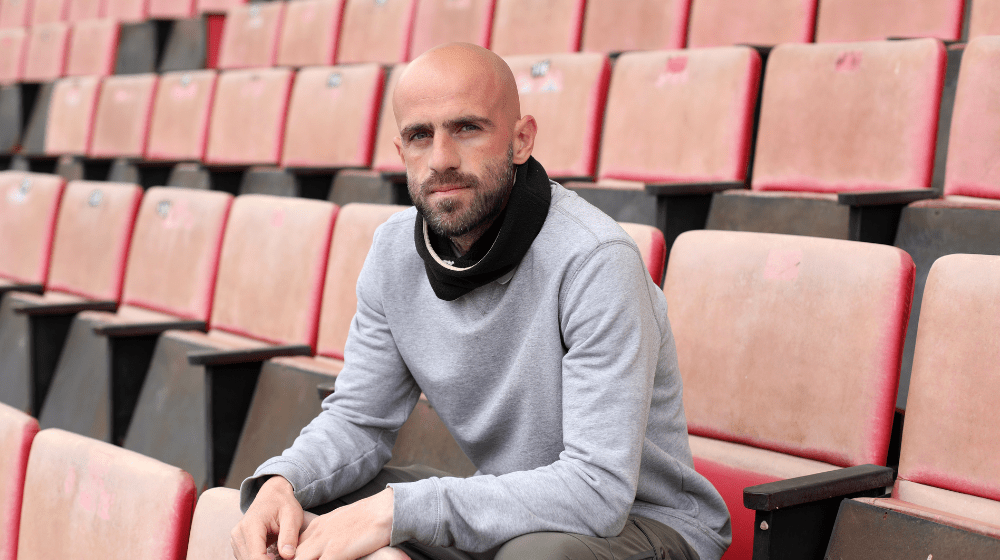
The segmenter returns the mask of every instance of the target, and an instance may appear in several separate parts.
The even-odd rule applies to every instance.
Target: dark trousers
[[[615,537],[605,538],[567,533],[549,532],[531,533],[517,537],[487,552],[471,553],[452,548],[429,547],[418,543],[409,542],[398,546],[414,560],[591,560],[699,560],[698,555],[676,531],[661,523],[647,518],[630,515],[624,529]],[[370,482],[360,489],[337,500],[310,510],[314,513],[321,514],[376,494],[385,488],[388,483],[411,482],[431,477],[451,476],[446,473],[421,465],[415,465],[408,467],[386,467]]]

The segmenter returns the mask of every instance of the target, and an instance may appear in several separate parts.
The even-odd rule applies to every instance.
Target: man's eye
[[[419,132],[412,134],[409,139],[410,142],[418,141],[429,137],[429,134],[425,132]]]
[[[461,126],[460,130],[464,132],[480,130],[480,126],[473,124],[466,124]]]

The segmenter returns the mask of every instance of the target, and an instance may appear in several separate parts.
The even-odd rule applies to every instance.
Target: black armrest
[[[744,488],[744,507],[759,511],[770,511],[841,496],[887,487],[893,483],[894,475],[892,468],[873,465],[862,465]]]
[[[188,360],[191,365],[213,366],[257,362],[262,362],[272,358],[286,356],[306,356],[311,355],[311,347],[307,345],[285,345],[281,346],[271,346],[247,349],[218,351],[214,350],[192,352],[188,354]]]
[[[668,196],[710,194],[727,190],[736,189],[742,189],[746,188],[746,183],[738,181],[722,181],[720,182],[676,183],[649,183],[645,184],[645,189],[647,193],[658,196]]]
[[[189,320],[180,320],[176,321],[171,321],[152,323],[122,324],[112,324],[95,326],[93,330],[96,334],[111,337],[129,337],[157,335],[168,330],[196,330],[204,332],[207,328],[207,324],[203,321]]]
[[[70,315],[85,311],[107,311],[112,312],[117,309],[117,302],[113,301],[82,301],[80,302],[52,303],[41,304],[27,303],[18,306],[14,308],[15,313],[23,314],[31,316],[36,315]]]
[[[939,193],[929,189],[919,189],[915,190],[892,190],[852,192],[838,193],[838,203],[851,206],[905,205],[920,200],[940,197]]]
[[[335,384],[331,382],[332,383],[322,383],[317,385],[317,390],[320,400],[324,400],[335,391]]]
[[[0,286],[0,297],[1,297],[8,292],[16,291],[21,292],[26,292],[41,295],[44,291],[44,286],[40,284],[15,284],[13,285],[8,285]]]

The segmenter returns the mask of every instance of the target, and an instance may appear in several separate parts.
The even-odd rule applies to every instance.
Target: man
[[[322,412],[281,456],[267,461],[240,488],[245,517],[232,533],[236,558],[260,560],[270,539],[283,559],[407,558],[398,545],[414,558],[682,558],[719,559],[730,539],[728,511],[715,489],[693,470],[681,400],[681,382],[663,294],[650,279],[634,243],[613,220],[549,179],[531,155],[537,126],[532,116],[521,116],[514,77],[502,59],[484,49],[463,43],[435,48],[412,62],[398,81],[393,100],[400,136],[394,140],[406,168],[415,209],[399,213],[379,228],[358,282],[358,306],[345,351],[346,364]],[[471,478],[430,477],[410,471],[385,469],[397,431],[422,391],[479,472]],[[330,512],[303,523],[303,510],[351,494]]]

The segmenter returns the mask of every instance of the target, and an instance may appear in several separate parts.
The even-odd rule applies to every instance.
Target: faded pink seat
[[[28,35],[27,29],[22,28],[0,28],[0,52],[5,53],[0,59],[0,85],[8,85],[16,83],[21,80]]]
[[[1000,1],[996,0],[975,0],[971,5],[969,13],[968,36],[969,40],[982,36],[991,35],[1000,35]]]
[[[31,16],[31,27],[57,22],[66,21],[70,0],[34,0],[32,3]]]
[[[196,0],[148,0],[149,6],[149,10],[148,14],[150,18],[165,19],[184,19],[193,18],[196,14]]]
[[[839,42],[872,41],[895,37],[900,38],[933,37],[945,40],[955,41],[961,39],[964,0],[925,0],[915,3],[904,0],[821,0],[817,17],[815,40],[819,42]]]
[[[105,0],[104,10],[102,16],[124,22],[142,22],[150,17],[149,9],[154,0]],[[179,1],[174,0],[174,3],[183,5],[186,0]]]
[[[405,61],[409,59],[409,49],[415,9],[417,4],[416,0],[387,0],[374,2],[370,0],[345,0],[337,59],[338,64],[366,62],[374,62],[386,65]]]
[[[326,66],[334,64],[341,30],[341,20],[344,8],[344,0],[299,0],[287,3],[281,29],[276,61],[276,65],[297,67],[308,66]]]
[[[76,22],[72,27],[67,55],[65,74],[69,76],[107,76],[114,73],[119,36],[119,25],[117,20],[109,19],[90,19]]]
[[[52,23],[35,25],[30,28],[25,53],[25,60],[21,79],[25,82],[45,82],[57,79],[64,75],[64,71],[70,32],[69,24],[57,21]]]
[[[239,506],[239,491],[227,488],[212,488],[204,492],[199,496],[192,520],[190,536],[185,560],[218,560],[231,557],[233,553],[230,532],[242,518],[243,514]]]
[[[280,159],[284,133],[285,117],[294,76],[293,70],[286,68],[267,68],[247,70],[232,70],[221,73],[216,86],[204,160],[206,164],[225,166],[277,165]],[[252,120],[246,119],[247,115],[255,115]]]
[[[189,474],[177,468],[112,445],[59,430],[43,430],[35,438],[28,463],[17,560],[35,560],[79,557],[82,549],[97,557],[112,559],[180,560],[184,558],[195,500],[195,487]]]
[[[196,12],[201,13],[218,14],[227,12],[231,8],[242,5],[247,3],[247,0],[196,0]]]
[[[784,43],[811,43],[814,33],[818,0],[742,0],[738,3],[724,0],[693,0],[688,35],[688,47],[703,47],[745,44],[768,46]]]
[[[658,286],[662,286],[662,281],[664,272],[666,256],[666,248],[663,233],[655,227],[643,224],[620,222],[619,224],[636,242],[643,260],[653,280]]]
[[[597,157],[611,68],[607,55],[597,53],[573,53],[542,56],[519,56],[505,58],[517,81],[522,115],[534,115],[539,125],[532,155],[543,165],[549,177],[557,180],[564,179],[592,178],[596,173]]]
[[[227,12],[222,37],[218,62],[218,68],[223,69],[266,67],[274,65],[277,55],[279,35],[285,10],[285,1],[277,2],[262,2],[238,5],[230,8]]]
[[[65,182],[60,176],[12,171],[0,171],[0,251],[0,294],[13,289],[26,287],[33,291],[41,291],[47,282],[53,240],[57,218]]]
[[[85,20],[96,19],[103,17],[103,5],[106,0],[67,0],[66,15],[66,21],[73,22],[77,22]]]
[[[751,558],[755,512],[743,507],[743,487],[855,465],[885,464],[892,425],[899,365],[914,277],[913,261],[900,248],[799,236],[702,230],[685,233],[678,237],[671,253],[664,286],[684,387],[684,404],[695,468],[719,489],[732,515],[733,543],[724,559]]]
[[[585,0],[496,0],[490,48],[497,54],[503,56],[558,53],[575,52],[579,50],[585,9]]]
[[[50,156],[65,155],[84,155],[88,153],[92,136],[95,111],[102,81],[100,77],[94,76],[65,77],[56,82],[53,89],[45,131],[45,153]]]
[[[625,2],[617,0],[589,0],[586,4],[586,13],[583,25],[581,51],[607,53],[640,50],[678,49],[684,47],[688,28],[688,17],[691,0],[644,0]]]
[[[381,115],[379,120],[372,164],[372,168],[381,173],[397,177],[405,177],[405,169],[394,143],[393,139],[399,135],[393,108],[392,97],[395,86],[407,64],[397,64],[391,69],[384,88],[384,98],[381,108]]]
[[[153,106],[145,155],[146,159],[158,161],[199,161],[203,159],[207,143],[209,123],[217,78],[217,72],[210,70],[189,72],[169,72],[160,75]]]
[[[33,5],[35,0],[0,0],[0,28],[27,28],[31,26],[31,14]]]
[[[38,423],[32,416],[0,403],[0,470],[0,557],[11,559],[17,558],[18,538],[25,478],[32,441],[39,430]]]
[[[453,42],[466,42],[489,48],[494,8],[497,0],[469,0],[462,2],[451,0],[421,0],[417,5],[409,51],[409,59],[411,60],[433,47],[442,44]]]
[[[145,153],[150,126],[151,111],[159,75],[153,74],[111,76],[104,79],[96,109],[93,135],[88,156],[95,158],[142,158]]]

